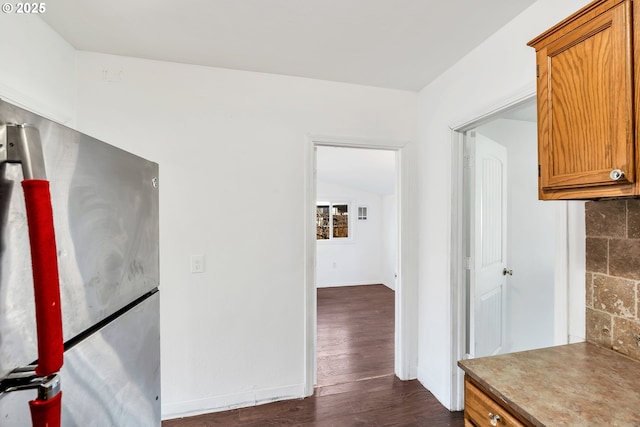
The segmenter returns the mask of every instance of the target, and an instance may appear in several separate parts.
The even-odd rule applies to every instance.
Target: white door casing
[[[507,153],[505,147],[476,132],[470,132],[473,170],[471,212],[471,266],[470,343],[471,357],[480,357],[498,354],[505,351],[506,339],[507,277],[504,273],[507,268],[506,262],[507,246]]]
[[[407,141],[392,141],[318,135],[308,135],[305,150],[305,276],[304,284],[305,292],[304,300],[305,314],[305,380],[303,386],[305,396],[313,395],[316,378],[316,284],[315,280],[316,258],[316,222],[315,218],[316,196],[314,171],[315,167],[315,146],[323,146],[380,149],[396,151],[396,181],[398,234],[397,239],[397,267],[395,310],[395,374],[402,380],[416,379],[417,375],[418,326],[417,227],[418,222],[416,200],[411,191],[414,186],[416,164],[415,145]]]
[[[501,118],[507,112],[516,110],[536,100],[536,92],[534,84],[473,114],[468,115],[450,124],[452,145],[452,192],[451,283],[452,343],[451,347],[452,361],[451,410],[462,410],[464,406],[464,373],[457,365],[458,360],[468,357],[470,324],[470,305],[468,275],[470,266],[467,257],[470,252],[466,236],[471,232],[467,217],[469,198],[465,197],[469,190],[466,186],[467,143],[470,131],[497,118]],[[584,202],[552,202],[557,205],[554,295],[554,345],[561,345],[570,342],[569,335],[572,328],[579,331],[572,342],[581,340],[584,335],[584,312],[580,305],[584,291]],[[576,319],[568,317],[572,313],[576,314]]]

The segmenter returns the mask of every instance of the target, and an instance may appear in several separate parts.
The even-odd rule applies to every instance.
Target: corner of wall
[[[25,16],[18,19],[15,15],[0,14],[0,38],[12,42],[1,45],[0,54],[6,59],[0,68],[0,98],[64,125],[72,127],[76,124],[76,50],[38,16]]]

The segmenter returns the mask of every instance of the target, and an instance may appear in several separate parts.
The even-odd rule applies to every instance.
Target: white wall
[[[305,147],[307,134],[351,136],[381,140],[416,140],[416,93],[272,75],[184,65],[78,52],[78,126],[82,131],[160,163],[160,229],[162,380],[163,418],[303,395],[305,368],[305,228]],[[205,274],[189,274],[189,255],[205,254]],[[104,69],[119,77],[110,83],[102,79]]]
[[[452,374],[451,333],[452,327],[450,270],[451,266],[451,155],[452,137],[450,127],[470,121],[520,97],[524,93],[532,93],[535,89],[535,53],[525,43],[586,4],[587,0],[539,0],[421,91],[419,97],[419,209],[420,214],[419,253],[419,345],[418,378],[445,406],[452,408]],[[580,243],[580,236],[574,236],[574,240]]]
[[[66,125],[73,126],[75,119],[75,51],[71,46],[36,15],[21,15],[0,13],[0,82],[0,98]]]
[[[556,210],[561,205],[538,200],[537,165],[537,123],[516,120],[497,119],[478,128],[477,132],[486,136],[507,148],[507,186],[508,190],[507,205],[508,214],[507,227],[507,268],[513,269],[513,276],[507,276],[507,330],[508,339],[506,352],[512,352],[552,346],[554,342],[554,276],[556,240]]]
[[[317,287],[327,287],[375,284],[383,283],[382,264],[384,226],[382,212],[382,195],[362,191],[342,185],[317,181],[317,196],[318,202],[347,202],[350,207],[350,239],[322,240],[317,241],[317,261],[316,265],[317,281]],[[357,206],[367,206],[369,218],[363,221],[357,219]]]

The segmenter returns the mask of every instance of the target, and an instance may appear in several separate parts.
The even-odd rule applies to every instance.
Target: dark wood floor
[[[317,300],[317,387],[390,375],[394,375],[394,292],[383,285],[328,288],[318,289]]]
[[[164,421],[161,427],[194,427],[217,426],[260,427],[275,426],[326,427],[366,426],[370,427],[393,426],[464,426],[462,412],[450,413],[417,381],[400,381],[394,375],[394,292],[382,285],[333,288],[318,289],[318,330],[317,334],[318,364],[317,386],[314,395],[304,399],[284,401],[181,419]]]

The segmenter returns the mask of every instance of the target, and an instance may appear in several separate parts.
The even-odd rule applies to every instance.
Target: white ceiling
[[[536,0],[185,0],[57,0],[47,4],[47,10],[41,17],[77,49],[96,52],[183,63],[297,76],[416,91],[422,88]]]
[[[359,190],[383,195],[395,193],[396,171],[395,151],[383,150],[335,147],[317,147],[317,180],[353,188]]]
[[[418,91],[536,0],[183,0],[179,1],[159,0],[57,0],[47,4],[47,11],[40,16],[72,45],[79,50],[190,64],[280,74],[407,90]],[[392,194],[395,190],[395,153],[387,151],[320,147],[318,151],[318,179],[381,194]]]

